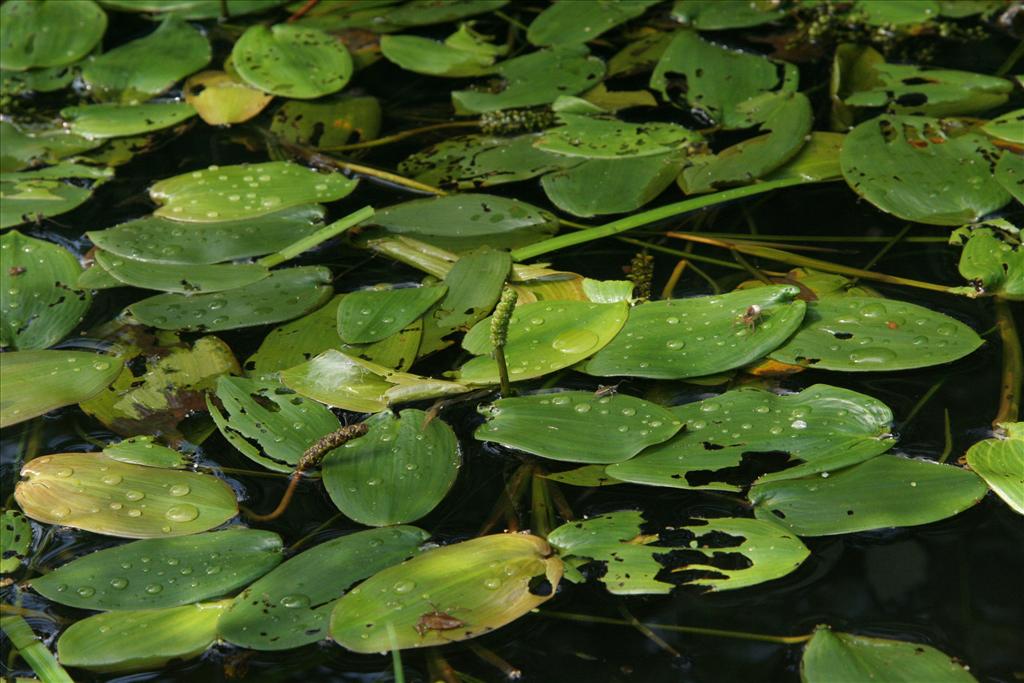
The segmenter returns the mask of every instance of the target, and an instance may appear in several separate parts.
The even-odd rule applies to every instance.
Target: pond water
[[[1024,533],[1021,517],[991,493],[978,504],[951,518],[919,526],[802,538],[811,555],[794,573],[758,586],[712,594],[681,586],[669,595],[612,596],[597,581],[563,585],[538,613],[528,614],[492,634],[441,648],[444,659],[467,680],[498,681],[505,677],[473,649],[479,644],[522,672],[523,681],[694,682],[800,680],[801,645],[746,639],[742,635],[799,636],[828,623],[834,630],[928,644],[964,662],[979,681],[1010,682],[1022,677]],[[897,454],[933,460],[951,452],[953,462],[977,441],[989,437],[1000,399],[1001,349],[992,302],[864,281],[886,296],[918,304],[966,323],[987,341],[979,350],[955,362],[916,370],[846,373],[811,369],[767,382],[776,391],[797,391],[821,382],[867,394],[892,408]],[[627,236],[677,250],[685,243],[662,237],[666,229],[790,236],[830,250],[809,255],[856,268],[864,267],[907,222],[878,210],[838,182],[783,189],[643,226]],[[83,233],[147,215],[155,208],[145,191],[156,180],[209,167],[268,160],[257,126],[218,128],[198,123],[160,147],[127,163],[79,209],[17,228],[24,234],[60,244],[82,259],[93,246]],[[76,680],[159,681],[393,681],[391,655],[358,655],[327,641],[280,652],[256,652],[218,643],[200,657],[146,672],[113,675],[75,669]],[[475,537],[524,455],[472,437],[483,421],[475,402],[454,404],[442,414],[459,438],[464,459],[453,487],[436,509],[414,523],[441,544]],[[751,515],[743,495],[623,484],[605,487],[561,486],[569,507],[579,517],[629,509],[642,509],[650,529],[679,527],[694,517]],[[1,493],[9,508],[22,463],[45,453],[89,452],[120,437],[73,405],[3,430],[0,450]],[[446,117],[450,86],[381,61],[356,76],[349,90],[378,97],[384,105],[384,134]],[[336,293],[381,282],[417,284],[424,273],[334,239],[296,258],[292,264],[329,266]],[[186,445],[200,467],[226,468],[221,475],[251,510],[272,510],[287,485],[286,476],[260,471],[216,430],[200,444]],[[364,527],[341,516],[320,482],[306,481],[283,517],[253,526],[279,533],[286,547],[300,541],[306,548]],[[929,282],[960,284],[957,249],[913,238],[948,235],[946,227],[914,224],[912,230],[870,267],[877,272]],[[555,268],[602,280],[620,280],[639,246],[605,238],[545,255]],[[85,553],[122,544],[121,540],[70,528],[37,524],[29,572],[48,572]],[[26,621],[48,642],[90,612],[58,605],[14,583],[0,589],[3,602],[30,610]],[[667,405],[679,405],[720,393],[725,387],[626,377],[617,391]],[[992,74],[1014,46],[1008,35],[995,35],[984,43],[945,48],[940,65]],[[424,196],[369,177],[355,194],[328,206],[328,223],[368,204],[379,208]],[[79,331],[95,329],[144,296],[140,289],[122,287],[98,291]],[[444,133],[371,149],[357,158],[360,164],[388,170]],[[611,380],[569,371],[516,384],[519,393],[554,388],[594,391]],[[827,119],[827,58],[801,65],[801,83],[812,95],[820,119]],[[217,332],[241,362],[256,350],[274,324]],[[132,15],[111,13],[106,49],[146,33],[149,24]],[[415,373],[438,376],[468,357],[456,345],[415,364]],[[552,210],[537,180],[486,189]],[[701,267],[726,292],[751,276],[745,270],[702,262]],[[679,257],[653,249],[655,294],[661,291]],[[642,629],[589,617],[729,631],[720,635]],[[672,293],[675,298],[710,294],[707,282],[687,270]],[[405,681],[428,681],[427,666],[419,651],[404,652]],[[33,675],[5,641],[0,669],[5,677]],[[631,120],[678,121],[680,110],[665,105],[639,113]],[[71,334],[56,349],[103,349],[97,339]],[[694,254],[730,260],[729,252],[697,245]],[[674,185],[645,209],[680,200]],[[620,90],[646,87],[645,74],[616,84]],[[529,504],[518,509],[521,528],[530,528]],[[740,31],[726,33],[733,44],[751,47]],[[777,263],[748,257],[759,268],[782,270]],[[450,26],[424,30],[424,36],[445,37]],[[604,58],[615,52],[610,44],[593,47]],[[358,412],[338,411],[345,422],[359,420]],[[852,239],[816,243],[819,235]],[[1002,215],[1020,220],[1018,205]],[[412,404],[427,411],[433,400]],[[596,226],[605,219],[577,219]]]

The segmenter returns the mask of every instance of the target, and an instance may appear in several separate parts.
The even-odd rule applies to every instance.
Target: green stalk
[[[73,683],[73,680],[63,667],[59,664],[54,656],[36,636],[26,621],[20,616],[3,616],[0,620],[0,627],[8,637],[20,656],[27,662],[43,683]]]
[[[513,260],[518,262],[554,251],[600,239],[613,236],[661,220],[706,207],[795,185],[806,184],[806,179],[790,178],[754,184],[722,191],[685,200],[631,215],[604,225],[561,235],[530,245],[512,251]]]
[[[532,475],[531,492],[532,531],[535,535],[546,537],[554,527],[554,512],[548,488],[548,480],[542,476],[535,470]]]
[[[374,215],[374,210],[372,206],[366,206],[353,213],[320,229],[314,233],[295,242],[285,247],[276,253],[265,256],[257,261],[258,264],[271,268],[291,259],[316,246],[342,233],[352,227],[366,220]]]
[[[493,353],[499,375],[501,396],[506,397],[511,396],[511,388],[504,348],[507,342],[508,329],[510,320],[514,310],[518,296],[514,289],[506,287],[503,291],[492,316],[490,328]]]
[[[675,632],[767,642],[787,645],[792,644],[801,644],[811,639],[812,635],[786,636],[780,636],[728,630],[642,622],[638,622],[647,628]],[[635,624],[627,620],[543,609],[535,612],[541,616],[578,622],[610,624],[635,627]]]
[[[763,234],[756,234],[756,241],[761,242],[822,242],[826,243],[835,242],[846,244],[851,243],[887,243],[893,239],[889,236],[856,236],[834,235],[801,235],[783,234],[779,235]],[[913,236],[902,238],[901,243],[921,243],[928,244],[937,243],[948,244],[948,237],[934,236]],[[742,233],[710,232],[701,232],[700,234],[707,237],[718,238],[747,240],[749,235]]]
[[[1020,416],[1021,388],[1024,381],[1024,353],[1012,310],[1008,302],[1002,299],[996,299],[995,306],[997,323],[1002,343],[1002,373],[999,410],[992,424],[998,428],[999,424],[1007,422],[1017,422]]]

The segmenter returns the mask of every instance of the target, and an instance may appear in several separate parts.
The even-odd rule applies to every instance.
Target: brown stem
[[[480,659],[496,668],[500,671],[508,678],[513,680],[518,679],[522,676],[522,672],[503,658],[493,651],[475,642],[469,642],[470,648]]]
[[[479,120],[459,121],[438,123],[402,131],[383,137],[365,141],[321,148],[324,151],[339,152],[366,149],[386,145],[425,133],[440,130],[458,128],[479,127]]]
[[[533,465],[529,463],[524,463],[516,470],[507,482],[498,502],[491,514],[479,530],[477,535],[481,536],[487,534],[507,512],[514,514],[515,507],[525,490],[526,485],[533,470]]]
[[[286,23],[292,23],[301,18],[316,6],[319,0],[306,0],[308,1],[287,19]]]
[[[997,298],[995,305],[997,325],[1002,343],[1002,374],[1000,392],[1000,405],[993,424],[997,428],[1002,423],[1018,421],[1020,414],[1021,388],[1024,381],[1024,353],[1009,302]]]

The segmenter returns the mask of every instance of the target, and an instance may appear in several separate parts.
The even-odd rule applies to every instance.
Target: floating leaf
[[[53,164],[64,158],[98,147],[102,142],[88,140],[63,128],[21,128],[5,120],[0,120],[0,140],[3,144],[0,148],[0,172],[6,173],[46,164]]]
[[[16,510],[5,510],[0,518],[0,548],[2,548],[2,557],[0,557],[0,574],[7,574],[16,571],[27,556],[33,541],[33,534],[30,522],[22,513]]]
[[[243,164],[199,170],[159,181],[150,188],[150,197],[161,206],[153,214],[181,221],[212,222],[252,218],[287,208],[315,202],[333,202],[346,196],[354,190],[357,182],[339,173],[323,173],[288,162],[268,162],[255,164]]]
[[[383,377],[387,369],[381,367],[377,373],[372,364],[352,357],[339,350],[327,350],[306,362],[280,372],[280,381],[301,395],[306,396],[325,404],[351,411],[372,413],[384,410],[387,406],[384,395],[393,385]]]
[[[429,0],[425,2],[405,3],[397,7],[386,9],[382,18],[374,18],[373,23],[393,24],[401,27],[420,26],[450,22],[476,15],[490,12],[498,9],[507,4],[509,0]]]
[[[290,100],[277,110],[271,124],[271,134],[294,144],[322,148],[341,146],[353,141],[365,141],[375,139],[379,133],[382,114],[378,98],[367,96],[344,96],[325,100],[312,101]]]
[[[631,309],[626,324],[617,336],[582,367],[586,373],[601,376],[627,375],[676,379],[709,375],[745,365],[762,357],[777,347],[797,329],[804,316],[805,303],[794,298],[800,291],[792,286],[784,285],[732,292],[727,294],[643,303]],[[743,320],[753,306],[758,306],[757,319],[747,323]]]
[[[355,291],[343,297],[337,309],[337,331],[342,341],[352,344],[360,344],[380,341],[399,332],[418,318],[447,292],[447,285],[441,285]]]
[[[184,83],[183,90],[186,101],[196,112],[203,121],[210,125],[227,125],[245,122],[259,114],[272,100],[273,96],[251,87],[234,75],[223,71],[210,70],[194,74]]]
[[[284,4],[288,0],[100,0],[104,6],[123,12],[164,13],[176,15],[184,19],[197,20],[220,18],[225,13],[232,18],[265,11]]]
[[[156,338],[147,338],[139,328],[130,328],[114,339],[123,345],[122,357],[125,367],[106,391],[80,403],[82,410],[100,421],[114,431],[123,435],[158,434],[174,441],[181,438],[180,423],[195,412],[204,409],[204,393],[213,388],[217,377],[223,374],[239,372],[239,367],[229,346],[215,336],[200,337],[191,345],[172,335],[162,334]]]
[[[331,297],[330,272],[324,267],[297,267],[273,271],[270,276],[250,285],[224,292],[195,295],[167,293],[144,299],[128,307],[129,312],[139,323],[162,329],[197,331],[216,331],[274,323],[297,317],[321,305]]]
[[[590,463],[614,463],[629,459],[648,446],[666,441],[681,428],[682,422],[670,412],[660,406],[623,394],[599,397],[592,392],[569,391],[552,394],[536,394],[522,397],[504,398],[478,409],[488,421],[473,433],[476,439],[494,442],[558,461]]]
[[[1006,102],[1012,89],[1012,83],[1004,79],[973,72],[924,68],[912,65],[877,62],[871,65],[870,82],[854,88],[844,101],[847,105],[859,107],[887,107],[894,113],[942,117],[974,114],[994,108]]]
[[[138,135],[171,127],[194,116],[196,112],[191,106],[182,102],[161,102],[141,104],[93,104],[68,107],[61,110],[61,117],[66,120],[71,131],[88,139],[100,139]]]
[[[480,247],[488,246],[494,249],[514,248],[534,242],[557,232],[559,220],[550,213],[525,202],[493,195],[465,193],[434,198],[414,200],[391,206],[377,212],[369,222],[395,234],[412,234],[422,241],[446,249],[465,251]]]
[[[984,132],[994,137],[1011,142],[1019,144],[1024,144],[1024,109],[1019,109],[1004,114],[984,124],[981,128]]]
[[[762,459],[761,467],[777,462],[769,459],[769,454],[785,454],[787,468],[761,475],[759,482],[778,481],[839,468],[862,461],[886,451],[893,445],[891,411],[882,403],[866,395],[827,385],[814,385],[797,394],[781,395],[753,387],[736,389],[715,397],[673,408],[671,413],[685,424],[685,430],[672,439],[651,448],[632,460],[608,468],[606,473],[617,479],[634,483],[679,488],[702,488],[739,491],[741,487],[729,480],[743,472],[742,463]]]
[[[928,645],[831,631],[826,627],[818,627],[805,647],[801,662],[801,680],[807,683],[836,683],[842,681],[856,681],[873,680],[897,683],[914,683],[926,681],[930,683],[975,683],[976,679],[955,659]]]
[[[656,155],[675,150],[684,145],[701,139],[700,134],[675,124],[654,122],[639,124],[575,114],[560,114],[563,125],[544,131],[534,143],[535,148],[563,155],[583,157],[590,159],[615,159]]]
[[[86,400],[102,391],[119,375],[122,365],[120,360],[87,352],[42,350],[38,351],[19,351],[4,353],[0,358],[0,383],[4,388],[0,404],[0,426],[7,427],[43,414],[58,408]]]
[[[412,526],[399,526],[385,529],[373,529],[350,534],[324,542],[291,558],[243,591],[231,603],[218,626],[221,637],[233,644],[256,650],[282,650],[301,646],[324,639],[327,635],[328,618],[338,600],[352,584],[415,555],[419,546],[430,536],[424,531]]]
[[[562,575],[562,561],[552,554],[549,544],[539,537],[523,534],[498,534],[478,538],[427,551],[402,564],[380,571],[336,602],[331,616],[330,635],[338,643],[355,652],[364,653],[440,645],[476,637],[506,625],[553,597]],[[551,588],[542,595],[533,594],[529,588],[535,578],[546,579]]]
[[[502,80],[502,87],[497,93],[484,90],[461,90],[452,92],[452,100],[458,112],[481,113],[506,109],[550,104],[559,96],[577,94],[597,84],[604,73],[604,64],[600,59],[590,56],[585,46],[571,45],[542,50],[501,62],[494,66],[491,73]]]
[[[155,467],[178,469],[184,469],[190,465],[191,461],[180,452],[159,444],[151,436],[134,436],[104,447],[103,453],[113,459],[123,462]]]
[[[380,50],[382,55],[393,63],[406,70],[425,75],[457,78],[479,76],[488,73],[495,59],[494,51],[476,46],[476,49],[467,49],[444,42],[440,42],[419,36],[409,35],[392,36],[386,35],[380,39]]]
[[[985,481],[994,492],[1018,513],[1024,514],[1024,426],[1020,423],[1004,425],[1008,433],[1007,438],[991,438],[976,443],[967,451],[966,458],[968,466]]]
[[[61,566],[48,574],[32,579],[31,586],[36,592],[57,603],[83,609],[102,610],[157,609],[198,602],[229,593],[261,577],[282,561],[282,541],[276,533],[242,528],[198,534],[185,537],[141,540],[90,553]],[[172,494],[186,495],[188,491],[171,489]]]
[[[67,162],[61,163],[44,169],[0,174],[0,229],[48,217],[57,216],[75,209],[89,199],[94,189],[114,175],[111,169],[100,169]]]
[[[983,480],[971,472],[952,466],[888,455],[881,455],[844,469],[796,479],[755,484],[748,495],[758,517],[775,521],[801,536],[831,535],[883,528],[925,524],[955,515],[980,501],[987,489]]]
[[[532,45],[545,46],[579,44],[591,41],[607,31],[642,14],[659,0],[599,0],[595,2],[557,2],[547,7],[530,23],[526,37]]]
[[[679,178],[680,187],[688,194],[700,193],[751,182],[766,175],[794,157],[805,144],[812,125],[813,114],[810,102],[804,94],[795,92],[758,97],[739,105],[736,110],[749,113],[751,119],[762,121],[759,131],[765,134],[737,143],[712,156],[694,158],[692,165],[685,168]]]
[[[44,349],[60,341],[81,322],[91,303],[90,293],[74,289],[82,270],[75,256],[61,246],[23,235],[15,229],[0,236],[0,289],[4,294],[0,308],[0,346],[21,350]]]
[[[86,55],[100,42],[107,25],[107,17],[101,8],[92,0],[70,3],[60,0],[12,0],[4,3],[0,16],[0,44],[2,51],[0,66],[3,70],[23,71],[33,68],[63,66],[77,61]]]
[[[170,661],[189,659],[204,653],[216,641],[218,621],[228,605],[228,600],[214,603],[203,603],[163,609],[109,612],[95,615],[76,622],[63,633],[57,643],[58,658],[62,664],[102,672],[140,671],[158,669]]]
[[[939,12],[939,4],[933,0],[859,0],[854,4],[853,12],[858,19],[871,26],[900,26],[923,23],[938,16]]]
[[[233,517],[238,511],[234,492],[226,483],[210,475],[129,464],[117,461],[99,453],[66,453],[39,457],[27,462],[21,472],[22,478],[15,490],[15,496],[25,515],[44,523],[69,526],[101,534],[131,538],[144,538],[186,535],[208,530]]]
[[[247,379],[238,377],[223,376],[217,381],[216,398],[223,407],[222,413],[209,397],[206,403],[219,429],[226,439],[248,458],[271,470],[286,472],[294,470],[304,452],[323,436],[338,429],[340,425],[338,420],[328,408],[297,395],[276,382]]]
[[[1005,150],[996,163],[993,175],[997,183],[1001,186],[1018,202],[1024,203],[1024,153],[1019,153],[1014,150]]]
[[[761,0],[676,0],[671,13],[673,19],[698,30],[724,30],[759,26],[779,19],[785,16],[785,11],[777,7],[774,3]]]
[[[110,275],[124,284],[143,289],[194,294],[235,289],[255,283],[269,276],[270,272],[265,266],[257,264],[223,264],[219,265],[167,264],[148,262],[111,254],[100,250],[95,253],[96,262]]]
[[[396,416],[389,412],[380,413],[366,420],[369,430],[366,435],[330,452],[323,461],[323,478],[325,487],[335,505],[349,518],[369,526],[385,526],[415,521],[426,515],[440,503],[454,482],[461,464],[459,443],[452,429],[442,419],[432,419],[422,410],[406,409]]]
[[[814,131],[807,136],[809,139],[794,157],[762,178],[767,181],[797,178],[806,182],[815,182],[841,179],[843,174],[838,160],[845,135],[837,133]]]
[[[337,330],[337,314],[338,304],[344,295],[337,295],[330,302],[318,309],[298,319],[275,328],[266,335],[256,352],[246,360],[243,366],[247,374],[256,377],[265,377],[300,364],[329,349],[336,349],[341,343]]]
[[[251,86],[272,94],[296,99],[312,99],[338,91],[344,87],[353,74],[353,62],[343,42],[320,30],[291,24],[276,24],[272,26],[258,25],[250,26],[234,45],[231,55],[234,66],[239,76]]]
[[[89,61],[82,70],[82,77],[95,98],[101,100],[115,100],[129,103],[142,101],[165,92],[180,80],[206,66],[211,58],[211,47],[205,36],[182,19],[172,15],[167,18],[151,33],[143,37],[120,45]]]
[[[629,311],[626,302],[601,304],[579,301],[539,301],[517,307],[510,320],[506,344],[504,348],[510,380],[517,381],[539,377],[572,365],[591,356],[608,345],[624,325]],[[463,347],[478,356],[465,364],[458,372],[459,381],[475,384],[497,384],[498,372],[496,363],[490,356],[490,318],[477,324],[463,340]]]
[[[140,261],[179,264],[211,264],[259,256],[277,251],[304,237],[310,236],[323,227],[324,209],[315,203],[295,206],[252,218],[204,223],[183,222],[164,217],[150,216],[126,222],[104,230],[91,231],[86,234],[94,244],[107,252]]]
[[[574,469],[540,475],[547,479],[572,486],[593,487],[607,486],[624,483],[615,479],[606,473],[605,465],[585,465]]]
[[[984,223],[959,228],[951,234],[950,243],[964,247],[959,262],[959,270],[962,276],[971,281],[980,292],[992,293],[1010,300],[1024,299],[1024,250],[1021,246],[1019,229],[1001,218]]]
[[[738,105],[748,99],[775,90],[781,83],[786,91],[795,89],[795,69],[788,64],[781,68],[779,64],[760,56],[724,48],[705,41],[694,31],[682,30],[677,32],[656,66],[649,85],[666,99],[700,112],[710,121],[725,129],[741,128],[752,125],[746,114],[738,110]]]
[[[341,350],[348,354],[371,362],[384,367],[401,371],[408,370],[416,360],[422,339],[423,323],[422,319],[417,319],[400,330],[380,341],[367,344],[341,344]]]
[[[984,342],[970,327],[951,317],[914,304],[895,300],[872,297],[845,296],[824,298],[807,304],[807,313],[799,330],[784,344],[769,354],[770,358],[785,363],[819,369],[849,371],[888,371],[924,367],[954,361],[975,351]]]
[[[938,119],[915,116],[881,116],[861,123],[846,136],[840,159],[844,176],[853,190],[880,209],[907,220],[937,225],[961,225],[972,222],[1008,203],[1011,197],[992,176],[989,161],[998,157],[998,153],[985,136],[975,133],[965,133],[952,137],[945,134]]]

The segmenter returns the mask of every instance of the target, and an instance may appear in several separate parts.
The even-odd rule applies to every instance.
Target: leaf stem
[[[257,261],[258,264],[270,268],[296,257],[306,251],[342,233],[352,227],[366,220],[374,215],[374,210],[372,206],[366,206],[353,213],[320,229],[312,234],[297,241],[272,254],[265,256]]]
[[[1002,343],[1002,371],[999,409],[992,423],[996,427],[1005,422],[1018,422],[1020,415],[1021,392],[1024,381],[1024,353],[1010,304],[1002,299],[995,299],[996,320]]]
[[[812,634],[793,636],[780,636],[728,630],[644,622],[638,622],[650,629],[710,636],[714,636],[774,643],[786,645],[803,643],[811,639]],[[589,623],[598,623],[628,626],[635,626],[632,622],[623,619],[565,612],[544,609],[537,612],[540,616],[565,620]]]
[[[953,444],[950,413],[948,408],[944,408],[944,448],[938,459],[938,463],[946,463],[952,452]]]
[[[538,243],[528,245],[512,251],[513,260],[518,262],[554,251],[600,239],[613,236],[661,220],[706,207],[771,191],[781,188],[806,183],[804,179],[790,178],[766,182],[735,188],[684,200],[631,215],[600,226],[556,236]]]
[[[474,119],[470,121],[457,121],[432,124],[402,131],[383,137],[349,144],[318,148],[323,151],[337,152],[366,149],[386,145],[425,133],[440,130],[456,128],[479,127],[479,121]]]
[[[59,663],[51,652],[37,637],[23,617],[16,615],[0,617],[0,627],[10,640],[12,645],[44,683],[73,683],[73,679]]]

